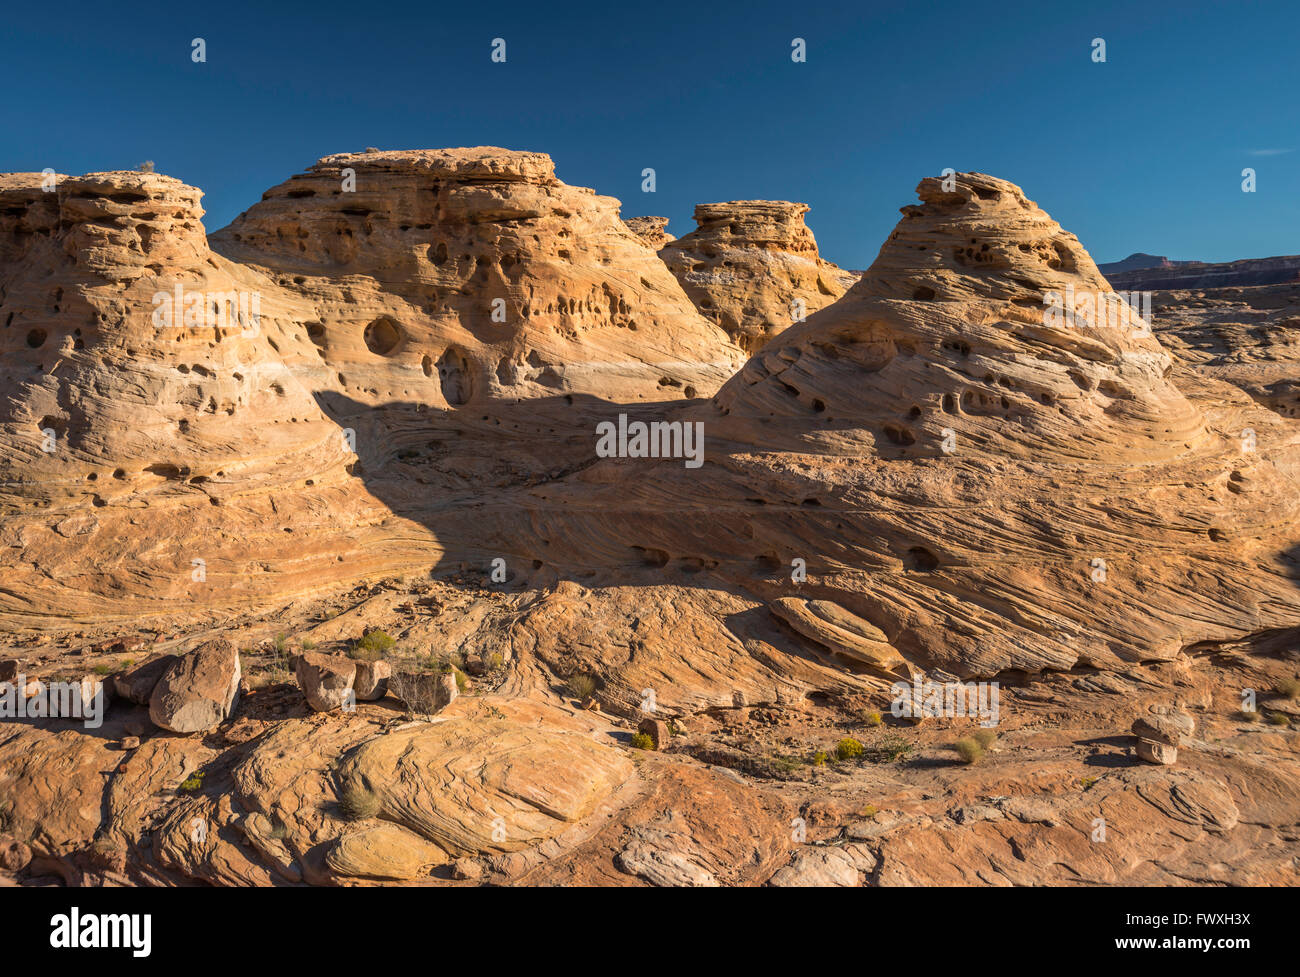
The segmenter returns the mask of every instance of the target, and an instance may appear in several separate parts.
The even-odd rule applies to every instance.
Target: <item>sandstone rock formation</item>
[[[667,233],[666,228],[670,218],[655,216],[626,218],[625,222],[630,230],[643,240],[646,245],[655,251],[659,251],[666,243],[676,240],[675,236]]]
[[[659,253],[701,312],[722,327],[747,352],[752,354],[775,334],[838,299],[857,277],[820,258],[812,232],[803,221],[808,205],[783,201],[735,201],[697,205],[694,215],[699,227],[689,234],[660,246]]]
[[[305,325],[319,359],[311,371],[323,386],[370,404],[399,399],[454,409],[483,399],[588,392],[624,401],[659,397],[665,386],[711,394],[738,365],[738,352],[693,307],[643,242],[617,218],[618,201],[560,183],[545,154],[484,148],[333,155],[279,186],[213,238],[214,247],[227,257],[265,270],[296,290],[315,320]]]
[[[0,503],[0,658],[15,677],[109,675],[119,694],[98,731],[46,719],[0,722],[0,883],[286,885],[1054,885],[1296,884],[1299,710],[1286,695],[1300,668],[1300,575],[1296,570],[1300,430],[1265,387],[1286,377],[1289,295],[1236,301],[1181,292],[1156,301],[1156,321],[1118,328],[1095,313],[1108,286],[1081,245],[1011,184],[975,173],[925,181],[869,272],[837,301],[775,335],[736,372],[712,365],[740,355],[617,215],[614,202],[558,183],[541,155],[482,150],[335,156],[271,192],[207,248],[193,190],[152,173],[65,178],[47,195],[37,174],[0,180],[0,334],[5,344]],[[909,677],[1000,682],[999,747],[970,767],[953,760],[952,743],[979,730],[977,716],[939,716],[913,727],[891,715],[892,683]],[[259,290],[258,325],[153,327],[154,295],[176,280]],[[596,425],[622,415],[650,424],[703,424],[704,459],[597,455]],[[298,654],[304,688],[350,681],[357,709],[317,712],[285,669],[286,647]],[[379,628],[397,643],[375,663],[342,658],[356,640]],[[1046,315],[1049,292],[1080,300],[1074,322]],[[1241,714],[1240,689],[1259,690],[1268,721]],[[491,298],[506,298],[507,321],[491,321]],[[658,749],[629,748],[643,727]]]

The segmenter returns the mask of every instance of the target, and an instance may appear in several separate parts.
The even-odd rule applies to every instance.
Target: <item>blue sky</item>
[[[683,4],[399,3],[235,3],[218,4],[10,6],[0,41],[6,72],[0,171],[54,169],[70,173],[134,167],[143,160],[204,190],[210,231],[227,223],[267,189],[332,151],[488,145],[549,152],[561,179],[622,199],[624,216],[664,214],[678,236],[692,229],[696,202],[767,197],[805,201],[824,256],[850,268],[868,266],[922,177],[944,169],[980,170],[1017,182],[1104,262],[1141,250],[1183,259],[1223,260],[1300,252],[1300,6],[1293,2],[1024,4],[745,2]],[[644,167],[657,170],[657,193],[640,191]],[[794,37],[807,40],[807,63],[790,60]],[[207,63],[190,61],[195,36],[207,41]],[[1244,167],[1257,170],[1257,192],[1240,191]],[[1091,61],[1094,37],[1106,39],[1106,63]],[[495,37],[507,43],[504,65],[489,59]]]

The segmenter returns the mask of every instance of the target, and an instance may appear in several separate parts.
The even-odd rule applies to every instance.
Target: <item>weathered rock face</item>
[[[1174,362],[1139,319],[1120,326],[1086,311],[1082,297],[1113,294],[1081,245],[1010,183],[967,173],[946,193],[939,179],[926,180],[870,270],[842,299],[771,341],[713,400],[717,410],[684,415],[705,425],[708,461],[699,474],[664,464],[648,470],[623,461],[584,473],[582,490],[619,514],[571,516],[566,534],[550,529],[552,559],[578,561],[578,553],[555,552],[559,536],[579,539],[587,553],[628,542],[663,567],[701,565],[772,601],[789,595],[792,559],[803,560],[821,598],[878,630],[912,669],[989,677],[1007,669],[1120,668],[1134,661],[1172,659],[1190,645],[1291,626],[1300,612],[1300,591],[1272,562],[1297,542],[1289,529],[1298,516],[1294,443],[1275,415],[1257,408],[1229,386],[1198,387],[1192,400],[1172,382]],[[1052,292],[1079,297],[1079,316],[1070,324],[1051,320],[1047,298]],[[680,515],[686,498],[707,509],[708,533]],[[545,495],[552,506],[565,492],[556,486]],[[1238,437],[1249,428],[1262,451]]]
[[[695,210],[698,230],[660,246],[660,255],[701,312],[719,325],[750,354],[775,334],[837,300],[857,277],[820,258],[813,234],[804,221],[808,205],[783,201],[733,201],[698,205]]]
[[[591,813],[597,803],[632,775],[632,763],[622,755],[580,736],[545,731],[506,721],[471,722],[453,718],[445,722],[418,726],[369,741],[346,759],[339,771],[340,784],[373,792],[380,797],[383,815],[457,856],[487,851],[515,852],[549,838]]]
[[[173,616],[180,608],[254,603],[312,591],[435,559],[440,547],[430,532],[411,542],[358,476],[431,446],[428,411],[451,415],[473,402],[464,424],[481,423],[524,397],[555,403],[584,393],[591,403],[691,399],[713,393],[744,358],[721,330],[698,314],[661,261],[617,218],[617,201],[559,183],[545,154],[482,149],[333,156],[278,188],[214,239],[223,254],[207,248],[198,190],[159,174],[121,172],[62,178],[48,194],[41,173],[0,176],[0,388],[0,503],[13,507],[0,530],[0,560],[16,586],[0,594],[0,611],[26,619],[54,611],[93,619]],[[584,437],[576,450],[534,442],[529,455],[504,457],[499,447],[445,466],[465,488],[497,475],[524,480],[588,459],[594,440]],[[540,413],[526,422],[554,434],[555,421]],[[43,602],[14,598],[18,591],[44,593]]]
[[[645,244],[653,250],[658,251],[667,243],[676,240],[675,236],[666,232],[666,227],[669,222],[669,218],[658,216],[645,216],[641,217],[626,218],[625,222],[630,230],[643,240]]]
[[[651,251],[617,217],[618,201],[560,183],[547,155],[483,147],[472,149],[335,155],[266,193],[262,201],[212,237],[215,247],[231,259],[263,268],[297,292],[313,320],[306,325],[320,357],[315,372],[324,386],[370,405],[396,399],[454,408],[485,399],[531,397],[583,392],[621,401],[663,398],[666,389],[709,395],[733,372],[741,354],[691,304]]]

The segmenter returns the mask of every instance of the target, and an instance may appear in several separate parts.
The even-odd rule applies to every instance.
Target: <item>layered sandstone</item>
[[[697,205],[694,216],[699,228],[660,247],[660,255],[701,312],[721,327],[750,354],[774,335],[839,298],[857,277],[820,258],[814,237],[804,220],[808,205],[783,201],[735,201]]]
[[[319,361],[314,372],[321,385],[370,405],[396,400],[456,408],[484,400],[586,393],[626,401],[711,394],[735,370],[741,354],[716,327],[700,316],[652,252],[618,217],[619,201],[559,182],[547,155],[482,147],[474,149],[333,155],[264,194],[263,199],[213,237],[214,246],[228,257],[274,276],[298,296]]]
[[[1296,569],[1300,430],[1249,388],[1286,362],[1287,295],[1261,320],[1179,299],[1182,321],[1112,323],[1095,312],[1108,286],[1081,245],[1013,185],[978,173],[925,181],[867,275],[837,302],[776,335],[712,396],[658,358],[704,345],[736,355],[602,198],[554,183],[545,156],[482,150],[334,157],[272,192],[206,250],[195,190],[149,173],[67,179],[48,197],[33,174],[1,182],[6,408],[0,608],[3,675],[115,674],[120,695],[97,732],[47,720],[0,723],[0,881],[58,878],[72,884],[604,884],[609,885],[1296,884],[1298,702],[1291,696],[1300,608]],[[969,715],[902,725],[890,713],[894,681],[994,678],[1003,690],[997,741],[974,767],[957,763],[952,743],[979,728]],[[216,637],[240,649],[235,668],[184,690],[219,705],[193,735],[156,729],[147,708],[160,677]],[[155,327],[152,297],[176,281],[260,289],[258,325]],[[704,465],[687,468],[682,457],[598,457],[596,424],[631,421],[703,425]],[[495,323],[475,310],[490,298],[555,300],[574,281],[603,282],[648,316],[634,333],[586,304]],[[322,713],[289,673],[293,653],[344,674],[359,701]],[[511,371],[476,385],[505,351],[539,346],[578,365],[557,386]],[[1185,715],[1175,767],[1143,765],[1129,728]],[[377,676],[428,675],[447,690],[433,723]],[[345,653],[378,628],[396,641],[365,684]],[[56,408],[68,419],[51,458],[36,458],[30,439]],[[471,367],[423,373],[453,342]],[[496,276],[509,242],[519,244],[518,280]],[[1079,303],[1070,321],[1045,314],[1055,292]],[[235,375],[283,381],[236,398]],[[632,735],[649,721],[658,750],[634,749]],[[1089,841],[1099,810],[1113,833],[1105,846]],[[1260,711],[1244,715],[1240,689],[1257,691]],[[626,357],[611,381],[596,356]],[[151,454],[176,465],[145,478]]]

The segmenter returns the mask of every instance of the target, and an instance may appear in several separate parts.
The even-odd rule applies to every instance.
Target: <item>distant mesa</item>
[[[1196,263],[1189,261],[1173,261],[1166,257],[1137,252],[1118,262],[1102,263],[1097,266],[1104,274],[1108,276],[1114,273],[1160,269],[1169,269],[1180,265]]]
[[[1115,289],[1133,291],[1158,291],[1267,286],[1300,282],[1300,255],[1282,256],[1217,263],[1193,261],[1170,261],[1164,258],[1152,259],[1153,263],[1130,263],[1138,259],[1149,259],[1148,255],[1134,255],[1122,262],[1099,266]]]

